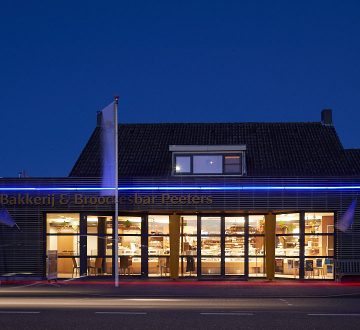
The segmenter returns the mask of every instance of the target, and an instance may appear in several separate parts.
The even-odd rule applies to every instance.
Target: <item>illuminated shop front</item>
[[[99,122],[67,178],[0,178],[0,203],[18,224],[20,231],[0,224],[0,277],[46,278],[48,261],[56,256],[57,278],[112,276],[117,262],[121,278],[136,278],[253,279],[259,278],[280,279],[328,280],[336,277],[335,260],[340,259],[357,259],[360,254],[359,227],[360,209],[356,208],[354,222],[345,232],[337,231],[336,225],[360,191],[360,149],[343,149],[332,122],[330,110],[325,110],[319,123],[253,123],[131,124],[119,125],[119,191],[118,246],[114,247],[114,197],[105,195],[101,189],[101,155]],[[119,258],[114,260],[116,248]]]
[[[179,240],[178,277],[191,277],[206,278],[217,277],[242,278],[256,278],[266,277],[266,246],[265,229],[266,215],[216,215],[204,215],[188,214],[178,216],[180,223]],[[275,267],[275,278],[334,279],[334,213],[301,212],[277,214],[275,218],[276,224],[275,234],[272,238],[275,242],[275,255],[271,257]],[[80,213],[46,213],[46,242],[47,250],[56,250],[58,254],[58,276],[63,278],[76,277],[81,275],[94,276],[112,275],[113,271],[113,217],[108,215],[82,215],[86,225],[80,226]],[[170,252],[169,215],[144,214],[122,216],[118,218],[119,241],[118,245],[119,257],[118,263],[121,276],[170,277]],[[80,252],[80,245],[85,243],[87,249]],[[300,218],[305,219],[302,226]],[[81,267],[82,261],[87,264]]]

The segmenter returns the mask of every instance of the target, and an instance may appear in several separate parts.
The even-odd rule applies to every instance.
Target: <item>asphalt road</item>
[[[121,298],[98,294],[85,297],[74,297],[70,296],[54,297],[12,297],[8,295],[0,298],[0,329],[171,329],[342,329],[360,329],[360,297],[305,298],[252,298],[246,299],[234,298]]]

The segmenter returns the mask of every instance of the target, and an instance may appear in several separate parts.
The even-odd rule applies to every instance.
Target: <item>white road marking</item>
[[[308,316],[360,316],[360,314],[358,313],[311,313],[313,314],[308,314]]]
[[[38,311],[0,311],[0,314],[40,314],[40,312]]]
[[[229,315],[246,316],[250,316],[254,315],[253,313],[237,312],[203,312],[199,314],[202,315],[222,315],[226,316]]]
[[[123,312],[113,311],[107,312],[109,311],[106,311],[102,312],[95,312],[95,314],[112,314],[129,315],[147,315],[147,313],[145,312]]]

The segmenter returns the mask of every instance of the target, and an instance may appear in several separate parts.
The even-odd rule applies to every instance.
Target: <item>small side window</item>
[[[178,173],[191,173],[191,157],[189,156],[176,156],[175,159],[175,172]]]
[[[241,156],[239,155],[230,155],[228,156],[224,156],[224,173],[241,173],[242,171]]]

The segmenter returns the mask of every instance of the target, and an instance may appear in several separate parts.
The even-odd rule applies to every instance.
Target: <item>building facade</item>
[[[100,193],[101,162],[100,125],[97,126],[67,178],[46,178],[0,179],[0,203],[13,217],[20,229],[0,225],[1,246],[0,257],[0,276],[46,278],[49,256],[56,255],[57,277],[64,278],[85,276],[113,276],[115,261],[119,266],[121,276],[156,277],[188,277],[202,279],[227,278],[231,279],[272,278],[307,279],[335,279],[334,263],[336,259],[357,259],[360,251],[359,209],[355,209],[355,222],[344,232],[336,231],[336,225],[357,195],[360,188],[360,153],[357,149],[347,150],[342,147],[332,122],[330,110],[323,110],[320,122],[306,123],[131,124],[119,125],[119,177],[118,260],[114,260],[114,198]]]

